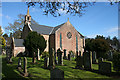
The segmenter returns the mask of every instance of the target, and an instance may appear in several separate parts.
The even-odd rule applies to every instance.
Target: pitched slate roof
[[[25,41],[22,39],[14,39],[15,47],[24,47],[23,42]]]
[[[54,34],[56,30],[58,30],[61,26],[65,24],[65,23],[62,24],[55,27],[54,28],[52,32],[50,33],[53,34]]]
[[[37,32],[37,33],[49,35],[53,28],[53,27],[42,25],[40,25],[36,23],[32,23],[30,27],[31,27],[32,30]]]

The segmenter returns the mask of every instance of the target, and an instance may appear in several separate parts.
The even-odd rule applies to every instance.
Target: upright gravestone
[[[96,51],[92,52],[92,63],[95,64],[96,62],[96,52],[94,52]]]
[[[81,51],[79,51],[79,56],[81,56]]]
[[[88,70],[90,70],[92,65],[92,52],[91,51],[89,52],[85,52],[84,55],[84,68]]]
[[[100,63],[99,64],[99,72],[104,73],[111,73],[111,63],[107,62],[102,62]]]
[[[108,60],[111,61],[113,57],[113,54],[111,50],[108,52]]]
[[[34,64],[36,61],[36,55],[34,51],[32,61]]]
[[[49,54],[49,67],[50,69],[54,69],[55,67],[55,60],[54,57],[55,59],[54,54],[54,50],[55,49],[51,48]]]
[[[59,69],[56,68],[50,71],[50,80],[54,80],[55,78],[55,80],[59,79],[60,80],[64,80],[64,71],[63,71]]]
[[[60,48],[57,50],[58,58],[58,63],[59,65],[63,65],[63,58],[62,53],[63,53],[61,49]]]
[[[49,57],[45,57],[44,60],[44,68],[48,68],[49,62]]]
[[[38,52],[37,57],[39,61],[40,59],[40,50],[38,48]]]
[[[28,76],[27,67],[27,58],[25,57],[24,56],[23,67],[24,76]]]
[[[68,57],[69,62],[71,59],[71,54],[69,52]]]
[[[66,49],[64,49],[64,55],[63,59],[67,59],[66,53]]]
[[[21,70],[22,69],[21,62],[22,61],[21,58],[21,56],[18,60],[18,70]]]
[[[78,56],[78,51],[76,51],[76,59]]]
[[[76,59],[76,68],[82,69],[83,61],[83,57],[82,56],[78,56]]]
[[[98,58],[98,63],[99,63],[103,62],[103,58],[101,57]]]

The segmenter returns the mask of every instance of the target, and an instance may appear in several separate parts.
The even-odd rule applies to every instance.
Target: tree
[[[6,34],[4,34],[3,37],[6,38],[9,36]]]
[[[85,52],[86,50],[89,51],[93,51],[94,50],[93,45],[93,40],[95,39],[91,39],[89,38],[85,40]]]
[[[38,49],[39,49],[41,53],[43,52],[46,47],[46,42],[43,36],[39,34],[38,33],[33,31],[34,32],[30,32],[24,41],[23,46],[24,44],[25,48],[29,51],[29,56],[33,56],[33,63],[35,61],[35,57],[37,53]],[[34,55],[34,53],[35,53],[35,54]]]
[[[93,47],[94,51],[98,52],[97,53],[97,58],[101,57],[106,58],[106,55],[108,54],[106,54],[109,49],[109,45],[105,39],[95,39],[93,43],[94,46]]]
[[[76,15],[81,16],[84,14],[86,6],[87,7],[95,4],[95,2],[79,2],[79,0],[78,1],[68,2],[68,0],[65,0],[65,3],[64,1],[62,2],[57,1],[59,2],[55,1],[57,2],[53,1],[55,2],[46,2],[48,1],[44,2],[26,2],[28,6],[38,6],[38,4],[41,10],[42,8],[44,15],[52,14],[50,15],[53,15],[55,17],[63,15],[60,13],[60,9],[61,10],[66,12],[66,14],[70,14],[74,16]],[[107,1],[110,1],[110,4],[112,5],[115,3],[110,0]],[[117,4],[117,1],[116,2]]]
[[[0,48],[1,46],[3,50],[4,49],[6,45],[6,41],[5,40],[2,36],[3,33],[0,25]]]

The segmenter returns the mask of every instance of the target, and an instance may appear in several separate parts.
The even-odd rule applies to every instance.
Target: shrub
[[[46,52],[42,52],[42,58],[50,57],[49,56],[49,52],[45,51]]]
[[[113,61],[113,66],[114,70],[118,72],[119,70],[120,72],[120,52],[115,52],[113,55],[113,59],[112,63]]]

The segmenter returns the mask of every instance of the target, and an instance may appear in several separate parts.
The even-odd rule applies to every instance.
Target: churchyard
[[[33,63],[31,57],[15,57],[11,58],[11,60],[9,58],[9,62],[7,62],[6,57],[6,55],[0,56],[1,59],[2,57],[2,79],[8,78],[7,79],[11,78],[30,79],[36,80],[37,79],[49,79],[47,80],[54,78],[61,78],[61,79],[65,78],[72,79],[72,78],[77,79],[77,78],[82,79],[98,79],[96,78],[102,79],[119,80],[120,78],[120,73],[116,73],[113,69],[113,65],[111,61],[107,61],[102,59],[103,58],[97,59],[95,60],[95,64],[91,64],[93,63],[93,57],[91,55],[92,53],[84,55],[84,59],[81,58],[81,56],[78,56],[78,58],[68,56],[72,59],[60,59],[63,58],[60,54],[58,57],[56,57],[56,60],[58,64],[55,64],[55,58],[51,58],[54,57],[54,53],[52,50],[51,56],[48,60],[44,59],[41,57],[40,56],[40,60],[36,60],[36,63]],[[84,60],[85,58],[86,57],[87,57],[86,60]],[[48,62],[46,61],[50,61],[50,63]],[[83,65],[84,63],[84,67],[83,69]],[[58,52],[60,53],[60,51]],[[10,61],[12,60],[12,62]],[[84,61],[82,61],[83,59]],[[98,63],[99,61],[99,65]]]

